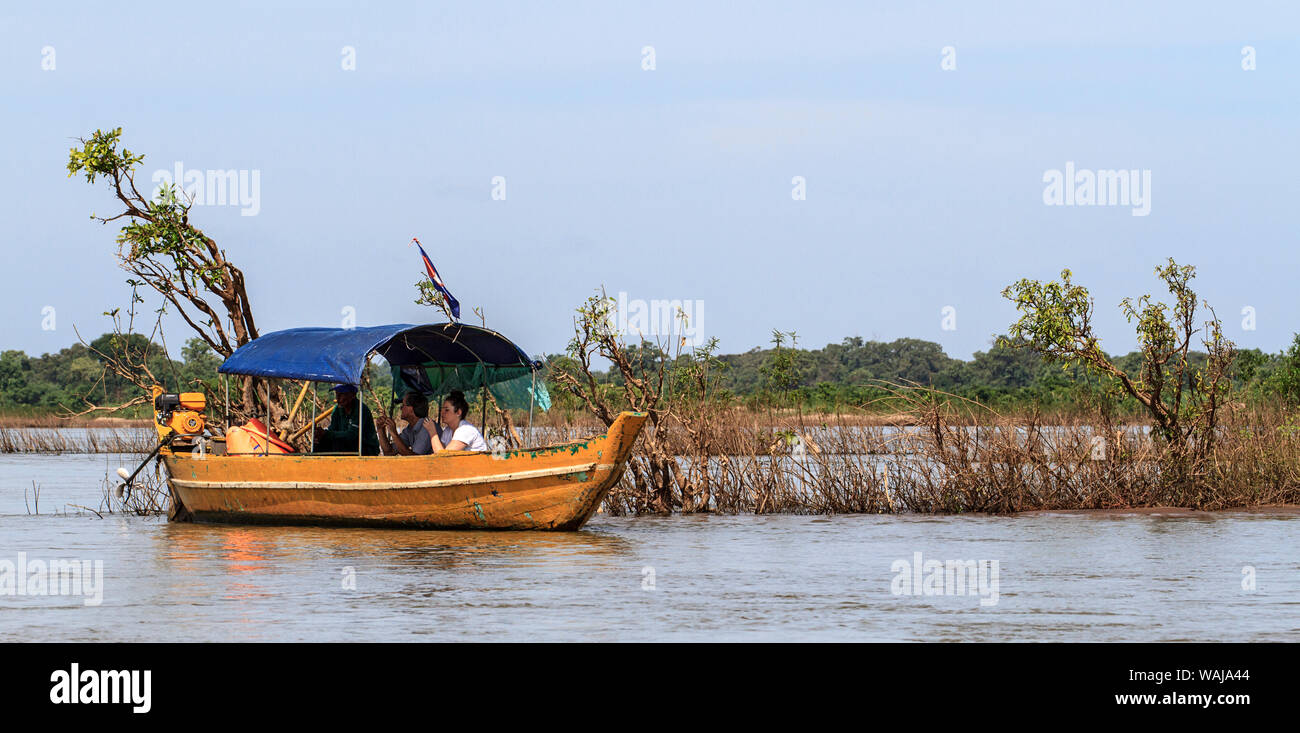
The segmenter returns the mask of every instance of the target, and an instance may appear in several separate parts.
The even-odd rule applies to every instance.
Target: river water
[[[1289,511],[1126,514],[1037,514],[1017,516],[691,516],[664,518],[596,517],[579,533],[496,533],[218,526],[168,523],[164,519],[94,514],[68,505],[100,508],[104,480],[127,456],[0,455],[0,576],[10,567],[15,583],[0,582],[0,641],[262,641],[581,640],[1130,641],[1163,640],[1300,641],[1300,515]],[[102,564],[102,587],[76,595],[19,595],[19,574],[32,581],[34,561],[44,565],[60,558]],[[925,568],[930,561],[974,561],[966,587]],[[39,515],[32,512],[33,481],[40,487]]]

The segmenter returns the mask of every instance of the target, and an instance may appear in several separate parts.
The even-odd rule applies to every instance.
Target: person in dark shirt
[[[372,456],[379,456],[379,445],[373,419],[369,410],[358,398],[357,389],[354,385],[341,384],[334,387],[337,402],[328,427],[323,429],[317,427],[315,443],[315,452],[329,452],[356,453],[358,446],[358,428],[357,415],[361,414],[361,446],[363,455]]]

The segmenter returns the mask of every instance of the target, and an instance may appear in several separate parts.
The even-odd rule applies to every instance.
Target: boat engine
[[[155,413],[155,419],[160,437],[164,438],[170,435],[197,436],[203,432],[205,425],[203,411],[206,406],[205,394],[199,392],[181,393],[177,394],[167,393],[159,386],[153,386],[152,391]]]

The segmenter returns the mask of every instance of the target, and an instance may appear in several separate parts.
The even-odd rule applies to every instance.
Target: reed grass
[[[157,442],[156,434],[148,428],[98,428],[81,431],[71,431],[61,428],[22,428],[0,427],[0,453],[44,453],[55,454],[74,453],[83,454],[106,453],[148,453]]]
[[[43,413],[8,413],[0,415],[0,428],[62,428],[66,427],[83,428],[91,427],[102,428],[148,427],[151,422],[148,418],[100,417],[65,417],[57,414]]]

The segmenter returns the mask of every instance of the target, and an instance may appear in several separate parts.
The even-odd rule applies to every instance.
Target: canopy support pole
[[[224,407],[225,427],[225,432],[229,434],[230,426],[230,419],[229,376],[223,374],[222,377],[225,389],[225,403]]]
[[[314,428],[311,430],[310,447],[310,452],[314,454],[314,438],[316,430],[316,418],[317,408],[316,401],[317,397],[316,390],[314,386],[314,382],[311,382],[312,388],[312,420],[311,424]]]
[[[267,419],[265,426],[266,434],[264,437],[264,456],[269,455],[269,448],[271,429],[271,382],[268,378],[266,382],[266,397]]]
[[[363,366],[358,385],[357,399],[358,405],[358,413],[356,422],[358,429],[358,456],[362,456],[363,424],[363,417],[365,408],[363,386],[365,373],[368,366],[368,354],[366,358],[363,362]]]
[[[535,398],[536,380],[536,370],[532,370],[532,387],[530,391],[530,404],[528,426],[528,433],[525,439],[526,443],[531,444],[532,436],[532,427]]]

